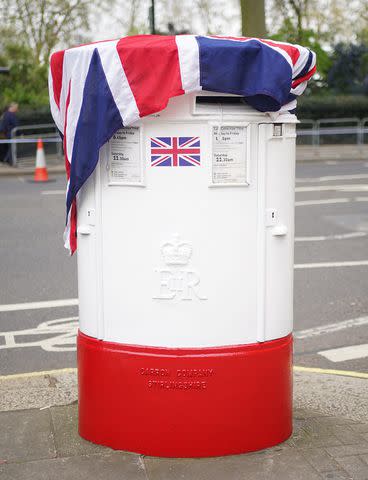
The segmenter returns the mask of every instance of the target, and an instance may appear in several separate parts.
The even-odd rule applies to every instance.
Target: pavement
[[[195,459],[175,459],[144,456],[133,453],[117,451],[90,443],[79,437],[77,430],[77,385],[75,368],[61,371],[40,372],[32,376],[18,375],[0,377],[0,476],[1,480],[83,480],[92,478],[96,480],[134,479],[151,480],[244,480],[250,478],[254,480],[341,480],[345,479],[368,480],[368,379],[312,372],[296,371],[294,375],[294,424],[292,437],[282,444],[262,451],[233,456]]]
[[[4,163],[0,161],[0,176],[13,176],[34,175],[34,166],[30,167],[14,167]],[[65,173],[65,168],[63,164],[59,164],[57,165],[52,165],[48,166],[48,173]]]

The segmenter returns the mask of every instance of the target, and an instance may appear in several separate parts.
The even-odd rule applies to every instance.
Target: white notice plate
[[[143,166],[141,150],[141,136],[140,127],[126,127],[117,131],[111,138],[109,143],[110,147],[109,162],[109,185],[144,185],[143,174]]]
[[[248,134],[246,125],[239,125],[234,124],[230,125],[217,125],[211,124],[212,156],[211,181],[211,185],[225,185],[229,186],[236,185],[248,185]]]

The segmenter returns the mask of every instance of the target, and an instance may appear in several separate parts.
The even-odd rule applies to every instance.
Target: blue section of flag
[[[171,145],[171,137],[155,137],[159,140],[167,144],[167,145]],[[155,140],[151,138],[151,146],[153,146],[154,147],[159,145]]]
[[[290,86],[292,78],[292,69],[288,61],[281,56],[279,52],[256,40],[238,41],[223,39],[215,39],[198,36],[197,41],[199,46],[200,68],[200,84],[204,90],[243,95],[251,106],[261,111],[277,111],[286,103],[290,92]],[[244,65],[244,68],[239,68],[239,65]]]
[[[67,198],[67,213],[69,210],[73,201],[81,187],[94,170],[98,160],[99,154],[99,150],[123,124],[121,116],[112,95],[103,70],[99,53],[96,48],[93,54],[84,87],[83,96],[83,100],[77,124],[73,149],[72,158],[79,160],[71,162],[70,181]]]

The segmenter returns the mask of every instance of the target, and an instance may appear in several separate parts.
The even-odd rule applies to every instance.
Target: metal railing
[[[317,147],[324,145],[368,145],[368,116],[362,119],[354,118],[321,119],[317,120],[302,119],[297,127],[297,145],[312,145]]]
[[[337,118],[313,120],[309,119],[301,119],[297,127],[297,145],[302,146],[311,146],[316,147],[331,145],[355,145],[364,147],[368,147],[368,116],[362,119],[350,118]],[[48,164],[54,164],[63,163],[63,152],[62,143],[55,124],[39,124],[37,125],[25,125],[14,128],[11,133],[12,165],[22,167],[30,167],[34,165],[36,153],[36,143],[38,138],[44,139],[44,147]]]
[[[36,140],[41,137],[45,142],[44,147],[45,153],[47,157],[48,164],[62,163],[63,159],[62,143],[56,127],[54,124],[39,124],[37,125],[25,125],[13,128],[11,132],[11,140],[17,140],[11,143],[12,155],[12,165],[15,166],[24,167],[33,166],[34,164],[36,152],[36,146],[34,142],[27,142],[27,140]]]

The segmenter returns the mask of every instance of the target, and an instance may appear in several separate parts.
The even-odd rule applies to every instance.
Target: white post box
[[[290,114],[281,115],[275,124],[270,116],[252,109],[240,97],[204,92],[172,98],[164,111],[141,120],[133,126],[119,130],[101,150],[98,165],[78,195],[78,271],[80,322],[78,346],[80,434],[86,439],[115,448],[149,455],[189,457],[232,454],[269,447],[283,441],[291,434],[293,281],[295,129],[296,117]]]

